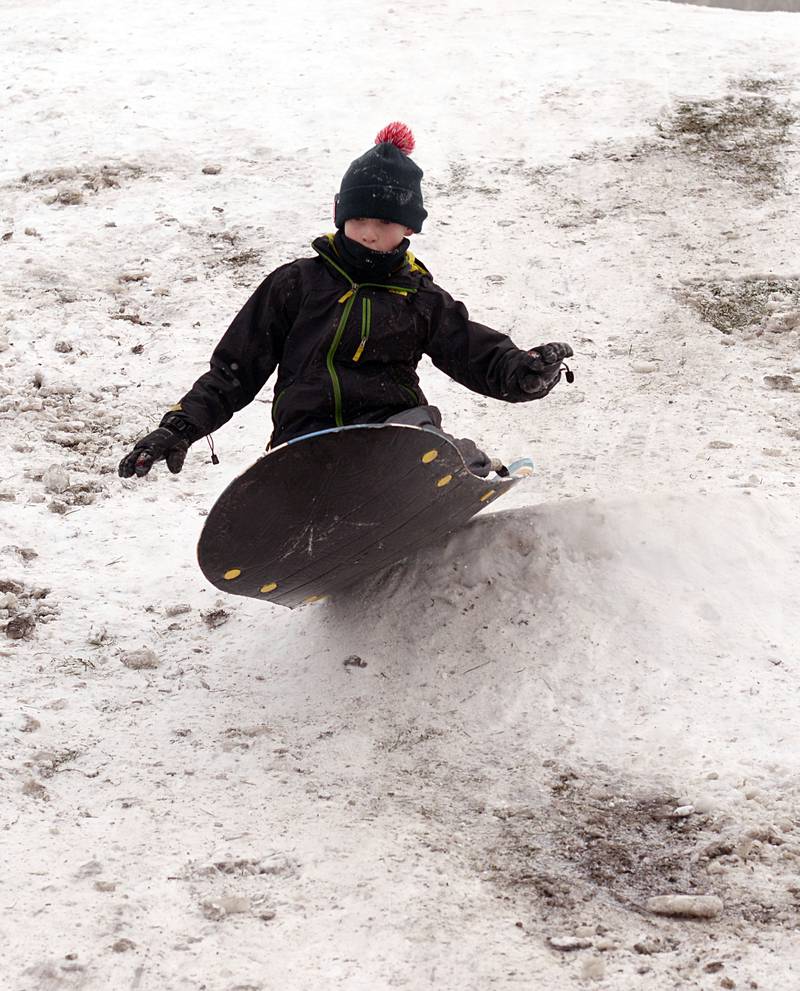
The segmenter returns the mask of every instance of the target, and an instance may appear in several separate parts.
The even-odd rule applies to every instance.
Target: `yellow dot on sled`
[[[480,498],[480,501],[483,502],[487,501],[489,499],[495,494],[496,490],[492,489],[483,494]]]
[[[423,463],[428,464],[435,460],[438,455],[438,451],[434,449],[427,452],[423,455],[421,459]]]
[[[259,591],[262,593],[268,593],[274,591],[278,587],[276,582],[266,584],[261,587]]]
[[[238,578],[241,574],[241,569],[235,568],[229,570],[225,572],[223,576],[225,580],[232,580]]]
[[[443,487],[447,485],[451,482],[453,477],[451,473],[439,479],[436,483],[437,487]]]
[[[327,597],[323,594],[324,595],[311,595],[304,599],[304,604],[309,604],[319,602],[325,599]]]

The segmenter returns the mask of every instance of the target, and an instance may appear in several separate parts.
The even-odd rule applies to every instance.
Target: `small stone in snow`
[[[231,617],[229,613],[224,609],[220,608],[202,614],[203,621],[209,628],[214,629],[219,627],[229,621]]]
[[[368,663],[359,656],[354,654],[347,657],[343,662],[344,667],[366,668]]]
[[[646,910],[654,914],[672,916],[709,919],[717,917],[723,910],[722,900],[716,896],[692,895],[665,895],[649,898],[646,903]]]
[[[55,343],[54,350],[59,353],[69,353],[73,351],[73,346],[70,342],[61,340]]]
[[[121,658],[123,665],[133,670],[154,669],[159,667],[160,663],[154,651],[148,648],[143,648],[138,650],[130,651],[123,653]]]
[[[768,375],[764,376],[763,381],[771,389],[782,391],[793,391],[795,388],[795,382],[792,376],[788,375]]]
[[[213,900],[204,901],[201,907],[204,915],[214,921],[219,921],[229,915],[248,913],[252,907],[249,897],[229,895]]]
[[[222,168],[219,164],[207,164],[202,169],[202,173],[208,175],[216,175],[222,172]]]
[[[129,951],[135,948],[136,944],[131,940],[127,938],[123,938],[116,941],[112,946],[113,953],[121,953]]]
[[[77,190],[64,190],[58,193],[58,194],[52,202],[56,202],[62,205],[80,205],[83,201],[83,194]]]
[[[165,610],[165,615],[170,618],[175,617],[190,612],[192,607],[188,604],[184,603],[180,603],[167,607]]]
[[[74,876],[76,880],[81,880],[96,876],[102,872],[103,866],[101,862],[95,859],[92,859],[79,866]]]
[[[226,913],[219,903],[211,900],[207,900],[201,903],[201,911],[206,918],[215,921],[220,921],[224,918]]]
[[[618,945],[615,940],[608,938],[600,938],[595,944],[595,949],[604,952],[617,949]]]
[[[658,939],[653,940],[643,940],[633,944],[633,949],[637,954],[644,955],[651,955],[663,952],[664,947]]]
[[[23,615],[18,615],[9,621],[5,627],[5,634],[10,639],[19,640],[31,636],[35,628],[35,621],[31,616]]]
[[[103,626],[98,627],[91,627],[87,637],[87,642],[94,646],[101,646],[109,640],[109,636],[107,628]]]
[[[70,485],[70,478],[68,472],[60,466],[56,465],[52,465],[42,474],[42,481],[46,492],[59,493],[67,491]]]
[[[45,787],[33,779],[29,779],[22,787],[22,794],[40,801],[49,801],[50,797]]]
[[[581,968],[581,978],[585,980],[600,980],[605,977],[606,969],[604,960],[600,956],[592,955],[583,961]]]
[[[561,936],[559,937],[549,937],[548,941],[551,947],[564,952],[585,949],[592,947],[592,940],[587,938],[581,938],[574,936]]]

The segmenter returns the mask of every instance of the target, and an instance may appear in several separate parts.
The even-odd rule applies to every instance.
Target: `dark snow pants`
[[[447,433],[441,429],[441,412],[436,406],[426,405],[413,408],[394,415],[383,422],[423,427],[444,437],[456,446],[464,459],[466,465],[471,472],[480,477],[487,477],[492,469],[492,461],[484,452],[480,450],[471,439],[458,439]]]

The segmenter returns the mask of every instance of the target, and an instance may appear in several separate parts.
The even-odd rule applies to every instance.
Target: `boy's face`
[[[345,221],[344,234],[349,238],[372,250],[380,252],[390,252],[400,245],[404,237],[408,237],[414,233],[412,229],[396,222],[373,218],[352,218]]]

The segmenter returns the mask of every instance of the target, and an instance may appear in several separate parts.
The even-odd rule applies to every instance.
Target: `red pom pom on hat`
[[[386,142],[394,144],[398,149],[406,155],[410,155],[415,147],[415,140],[411,130],[406,124],[396,121],[387,125],[379,131],[375,139],[376,145]]]

